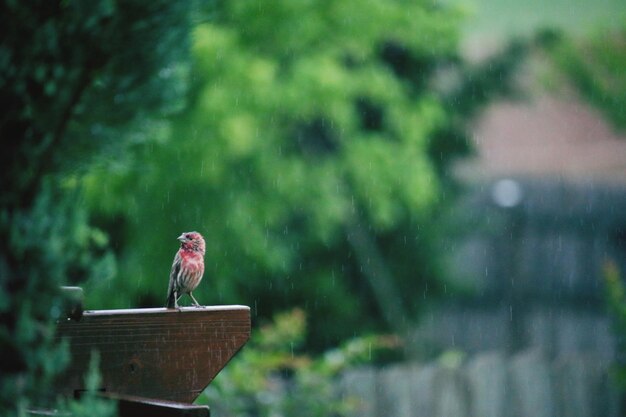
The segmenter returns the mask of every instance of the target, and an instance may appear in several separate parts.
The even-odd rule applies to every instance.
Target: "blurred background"
[[[168,276],[180,233],[196,229],[207,241],[205,278],[195,295],[201,304],[244,304],[252,308],[253,338],[199,398],[217,416],[618,416],[625,378],[626,295],[623,284],[626,260],[626,12],[621,1],[368,0],[199,2],[193,1],[99,0],[88,5],[73,1],[4,1],[0,7],[1,165],[0,227],[1,409],[16,415],[34,404],[58,401],[41,394],[70,359],[64,346],[53,343],[54,322],[63,313],[58,285],[82,285],[87,309],[159,307],[165,303]],[[55,406],[94,416],[96,406],[57,402]],[[101,416],[113,412],[98,405]]]

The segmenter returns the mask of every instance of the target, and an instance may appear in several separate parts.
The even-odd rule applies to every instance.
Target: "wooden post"
[[[245,306],[212,306],[202,308],[184,307],[177,310],[161,308],[116,310],[85,311],[79,321],[68,319],[58,323],[56,337],[70,343],[71,363],[56,385],[57,393],[68,396],[75,396],[85,389],[84,376],[88,369],[91,353],[96,350],[100,353],[101,390],[105,396],[124,398],[126,402],[145,403],[152,405],[159,402],[147,400],[165,400],[173,411],[172,402],[191,404],[226,364],[246,342],[250,335],[250,308]],[[186,414],[192,410],[187,408]],[[180,415],[173,413],[166,415]]]

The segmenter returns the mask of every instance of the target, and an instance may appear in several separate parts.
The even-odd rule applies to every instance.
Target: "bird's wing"
[[[173,262],[171,270],[169,279],[168,292],[167,296],[168,300],[176,288],[176,284],[177,278],[179,274],[182,262],[182,259],[179,252],[177,252]]]

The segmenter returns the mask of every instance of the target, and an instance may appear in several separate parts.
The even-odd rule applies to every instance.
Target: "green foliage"
[[[11,255],[18,268],[11,270],[3,263],[2,286],[0,293],[0,310],[4,319],[0,331],[3,376],[0,388],[1,407],[24,409],[36,395],[40,405],[53,400],[41,395],[46,393],[54,375],[64,368],[69,359],[65,346],[54,341],[54,322],[62,317],[65,312],[59,293],[59,284],[111,275],[115,264],[110,254],[106,249],[106,241],[98,231],[88,226],[85,210],[77,207],[77,197],[53,188],[50,181],[45,181],[31,209],[16,212],[10,218],[12,223],[3,225],[9,232],[6,243],[11,251],[4,256]],[[3,222],[8,220],[8,213],[4,212]]]
[[[303,342],[306,335],[306,316],[302,310],[297,309],[277,314],[272,321],[254,332],[250,341],[231,363],[222,371],[200,397],[198,402],[209,404],[215,414],[222,416],[311,416],[343,416],[354,410],[349,399],[341,398],[337,389],[338,375],[347,367],[372,362],[378,354],[398,348],[397,340],[391,337],[373,336],[352,339],[316,358],[312,358],[302,352]]]
[[[75,170],[106,150],[109,157],[116,154],[111,151],[124,149],[122,143],[142,141],[155,134],[147,116],[162,116],[181,106],[182,80],[179,62],[186,50],[185,43],[187,2],[176,2],[174,6],[164,1],[150,4],[139,0],[131,0],[118,3],[107,0],[90,3],[89,8],[77,1],[33,2],[2,2],[0,15],[3,39],[0,55],[0,83],[3,91],[2,112],[4,116],[0,128],[0,140],[5,151],[0,158],[4,173],[0,183],[4,191],[0,200],[4,204],[30,204],[36,193],[42,175],[62,168]]]
[[[263,318],[293,306],[302,306],[312,318],[306,343],[317,348],[332,345],[356,332],[381,330],[415,317],[428,300],[442,292],[441,266],[436,258],[439,214],[444,210],[448,187],[444,172],[450,159],[468,149],[462,128],[467,116],[494,94],[494,88],[507,78],[508,65],[487,77],[464,77],[468,68],[457,55],[459,15],[453,10],[434,6],[429,1],[326,1],[322,3],[282,1],[220,3],[211,10],[211,22],[198,25],[194,30],[189,107],[172,121],[172,141],[142,147],[137,164],[118,175],[95,172],[86,182],[100,224],[114,236],[121,249],[120,273],[114,280],[86,291],[96,307],[163,306],[171,261],[177,246],[175,239],[182,231],[199,230],[207,239],[205,281],[196,292],[201,303],[242,303],[254,306],[254,311]],[[389,305],[397,305],[401,315],[394,320],[382,320]],[[447,81],[438,79],[443,69],[454,75]],[[386,281],[386,292],[377,290],[376,282]]]
[[[54,322],[65,313],[58,291],[59,285],[80,283],[90,279],[102,279],[115,273],[115,265],[106,234],[90,225],[81,192],[79,177],[94,161],[119,160],[124,151],[164,130],[163,123],[151,122],[181,108],[185,81],[183,60],[186,47],[188,2],[130,0],[117,2],[102,0],[87,3],[76,1],[6,1],[0,2],[0,89],[2,96],[0,126],[0,162],[3,172],[0,182],[0,344],[0,415],[22,414],[27,407],[53,405],[56,399],[47,397],[51,380],[68,362],[67,350],[54,340]]]
[[[552,58],[588,101],[602,111],[619,130],[626,129],[626,79],[623,75],[626,71],[626,25],[620,30],[604,30],[583,40],[575,40],[570,37],[562,36],[550,36],[547,46]]]
[[[606,297],[608,307],[613,319],[613,328],[617,337],[617,359],[614,370],[616,379],[622,391],[626,390],[626,365],[625,361],[626,355],[626,288],[623,283],[617,265],[613,262],[607,261],[604,266],[604,274],[606,289]]]
[[[117,405],[112,401],[98,398],[96,394],[101,386],[101,381],[99,369],[100,357],[98,352],[93,352],[90,362],[88,371],[85,377],[85,385],[86,389],[81,396],[80,401],[75,401],[64,399],[59,402],[59,407],[68,411],[72,417],[90,417],[94,416],[105,417],[116,415]]]

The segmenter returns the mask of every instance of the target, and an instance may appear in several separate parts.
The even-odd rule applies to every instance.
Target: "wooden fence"
[[[498,352],[481,353],[459,366],[451,367],[439,363],[421,364],[400,364],[378,369],[369,367],[350,370],[344,374],[341,380],[341,391],[343,398],[356,404],[355,417],[569,417],[618,417],[619,413],[619,397],[609,377],[609,364],[594,357],[575,355],[549,362],[538,350],[530,350],[511,356],[506,356]]]

